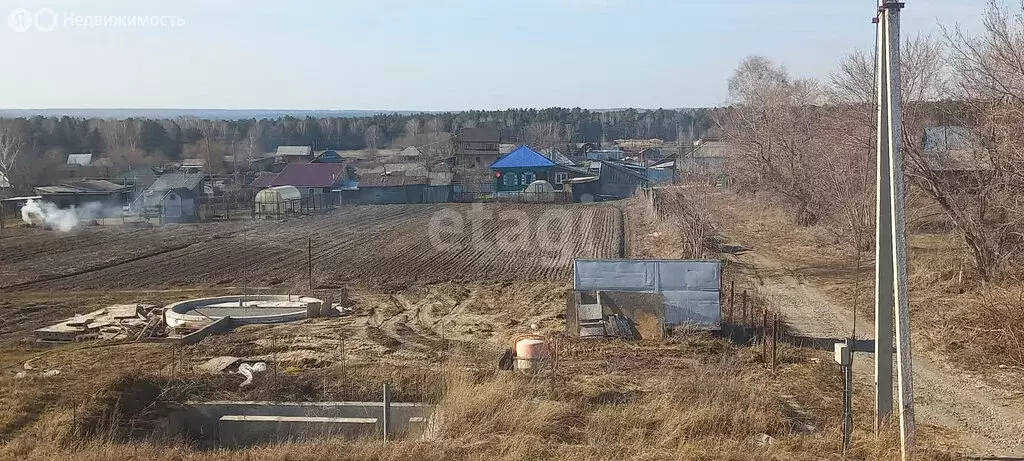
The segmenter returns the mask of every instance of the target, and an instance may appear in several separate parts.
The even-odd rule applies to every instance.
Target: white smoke
[[[81,222],[93,220],[99,217],[113,217],[122,215],[122,209],[105,205],[99,202],[89,202],[80,207],[74,207],[63,209],[50,202],[33,200],[29,199],[21,209],[21,217],[24,222],[31,225],[37,225],[62,232],[68,232],[79,226]]]

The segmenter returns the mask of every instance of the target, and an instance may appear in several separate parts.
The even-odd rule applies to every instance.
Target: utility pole
[[[901,453],[903,461],[911,459],[914,443],[914,402],[908,298],[905,184],[903,170],[900,56],[900,12],[905,4],[894,0],[881,0],[876,20],[878,44],[876,49],[877,121],[877,174],[876,243],[875,406],[875,423],[876,435],[882,422],[892,416],[892,349],[894,316],[896,321],[895,336],[896,341]]]

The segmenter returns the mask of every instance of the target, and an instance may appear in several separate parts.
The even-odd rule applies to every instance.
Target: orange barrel
[[[529,370],[534,368],[536,362],[549,358],[550,350],[546,338],[540,335],[535,335],[534,334],[517,336],[514,340],[514,349],[516,357],[517,368],[521,370]]]

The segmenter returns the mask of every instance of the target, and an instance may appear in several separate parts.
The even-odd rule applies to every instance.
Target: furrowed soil
[[[462,280],[510,281],[568,279],[574,257],[616,258],[622,249],[621,212],[613,206],[585,205],[444,204],[440,205],[395,205],[346,207],[328,214],[281,221],[257,221],[164,226],[148,229],[85,227],[66,234],[21,227],[0,232],[0,291],[47,291],[231,286],[238,287],[292,286],[306,280],[311,246],[314,286],[338,286],[349,282],[378,286]]]
[[[564,336],[564,317],[574,258],[617,258],[627,254],[680,257],[674,227],[663,221],[657,229],[639,215],[624,220],[630,201],[616,204],[570,205],[458,204],[345,207],[329,214],[278,221],[252,221],[168,226],[146,229],[88,227],[64,234],[36,229],[9,229],[0,233],[0,459],[172,459],[221,461],[231,459],[561,459],[752,459],[897,459],[890,437],[878,442],[859,424],[848,456],[839,450],[841,385],[827,353],[781,344],[777,371],[765,366],[760,344],[733,341],[704,332],[684,332],[663,341],[586,341]],[[214,450],[157,435],[167,410],[190,400],[340,401],[380,399],[380,383],[391,382],[395,400],[437,403],[442,422],[434,439],[383,443],[373,440],[290,443],[239,450]],[[128,342],[89,342],[47,348],[33,343],[32,330],[67,316],[118,303],[166,304],[184,299],[243,292],[334,294],[349,315],[274,325],[247,325],[190,346]],[[546,334],[556,343],[555,371],[536,377],[496,370],[498,359],[517,334]],[[243,389],[240,375],[202,373],[197,366],[219,355],[267,361],[270,368]],[[945,448],[947,434],[922,426],[921,445]],[[312,260],[313,288],[307,286],[309,256]],[[945,459],[931,450],[920,459]]]

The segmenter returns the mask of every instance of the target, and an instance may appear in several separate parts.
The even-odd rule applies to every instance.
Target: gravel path
[[[947,365],[935,355],[914,351],[915,402],[918,422],[933,424],[951,429],[960,435],[971,456],[988,457],[1024,457],[1024,406],[1019,400],[1012,400],[1013,393],[991,387],[978,378],[966,374]],[[759,290],[775,303],[797,333],[810,336],[837,338],[849,336],[853,318],[852,312],[833,302],[823,290],[805,282],[799,273],[787,269],[784,263],[755,249],[734,257],[735,261],[746,267],[745,271],[761,284]],[[869,392],[873,382],[873,354],[858,352],[854,368],[855,381],[864,392]],[[874,338],[873,323],[862,315],[857,320],[857,338]]]

